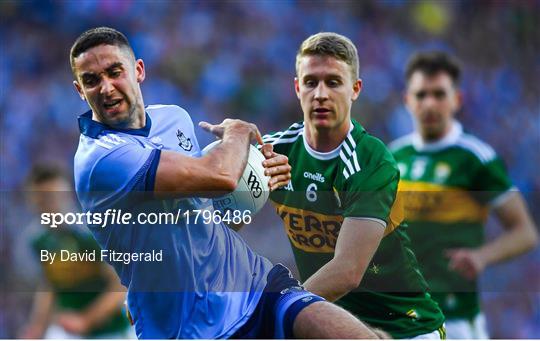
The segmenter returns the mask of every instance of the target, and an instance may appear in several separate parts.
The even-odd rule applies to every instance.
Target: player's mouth
[[[326,115],[330,114],[330,109],[324,108],[316,108],[316,109],[312,111],[317,115],[318,114],[324,114],[322,115],[326,114]]]
[[[422,118],[422,123],[427,125],[438,124],[440,120],[439,116],[437,115],[427,115]]]
[[[325,108],[317,108],[313,110],[315,117],[320,118],[326,117],[330,115],[331,111],[329,109]]]
[[[103,107],[108,111],[114,111],[118,109],[123,101],[122,99],[116,99],[114,100],[108,100],[103,103]]]

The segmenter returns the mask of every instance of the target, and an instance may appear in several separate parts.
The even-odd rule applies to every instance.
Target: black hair
[[[455,85],[459,84],[461,73],[461,69],[458,61],[446,53],[439,51],[432,51],[428,52],[420,52],[413,55],[407,63],[405,74],[406,79],[408,82],[415,71],[419,71],[429,76],[432,76],[441,72],[447,73],[451,78],[454,84]]]
[[[76,40],[72,46],[70,52],[70,62],[72,70],[74,70],[74,61],[79,55],[92,48],[99,45],[109,45],[127,48],[134,57],[133,50],[128,40],[124,34],[115,29],[108,27],[96,27],[83,32]]]

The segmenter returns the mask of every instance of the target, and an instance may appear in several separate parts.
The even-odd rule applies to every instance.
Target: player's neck
[[[420,136],[422,137],[422,141],[425,143],[434,143],[438,142],[442,140],[448,136],[452,130],[453,122],[449,122],[441,133],[437,134],[435,134],[423,131],[424,132],[420,132]]]
[[[105,121],[98,116],[94,112],[92,115],[92,120],[99,122],[115,129],[143,129],[146,125],[146,113],[143,106],[141,110],[137,110],[137,113],[131,114],[127,120],[121,122],[117,122],[113,123]]]
[[[142,110],[138,110],[140,111],[135,115],[134,119],[131,123],[129,128],[127,129],[141,129],[145,127],[146,125],[146,113],[143,106]]]
[[[350,129],[351,120],[346,120],[341,126],[334,128],[330,128],[326,129],[322,128],[317,128],[308,124],[305,125],[305,132],[306,140],[310,147],[315,150],[319,152],[329,152],[334,150],[339,147],[346,137]]]

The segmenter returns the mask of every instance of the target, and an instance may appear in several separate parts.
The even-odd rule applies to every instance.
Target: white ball
[[[219,198],[213,198],[214,208],[222,213],[230,210],[234,212],[236,210],[243,213],[249,210],[252,216],[258,212],[265,204],[269,196],[269,189],[268,182],[271,178],[265,175],[262,163],[265,159],[262,153],[254,146],[250,144],[250,150],[248,160],[242,176],[239,181],[236,190]],[[215,141],[207,146],[202,150],[203,155],[213,148],[218,145],[222,141]]]

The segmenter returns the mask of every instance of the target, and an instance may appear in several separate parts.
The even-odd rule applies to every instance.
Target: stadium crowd
[[[523,192],[538,226],[540,219],[540,180],[538,175],[540,136],[540,95],[538,47],[540,40],[540,3],[533,1],[441,2],[392,0],[386,1],[237,1],[233,2],[163,1],[79,1],[0,1],[0,156],[0,230],[0,289],[0,338],[12,338],[26,317],[37,269],[19,248],[30,220],[21,189],[28,170],[37,162],[53,162],[71,169],[79,134],[76,117],[88,109],[73,90],[68,51],[76,35],[89,27],[107,25],[127,33],[137,56],[145,61],[147,78],[142,87],[147,103],[175,103],[186,109],[196,121],[219,122],[227,116],[253,121],[264,133],[281,129],[292,121],[301,119],[301,111],[293,92],[294,58],[298,44],[309,35],[321,31],[333,31],[349,36],[358,47],[364,89],[352,113],[372,134],[388,142],[412,130],[412,121],[402,102],[405,61],[414,51],[437,48],[453,53],[463,62],[464,107],[458,118],[468,130],[492,145],[505,161],[514,184]],[[484,306],[492,338],[540,338],[540,254],[538,249],[517,260],[489,269],[483,278],[484,282],[497,282],[502,290],[483,291]],[[255,232],[247,232],[254,244],[262,243],[262,237]],[[213,137],[198,130],[202,146]],[[286,245],[276,253],[275,257],[288,252]],[[490,223],[488,237],[498,229]]]

